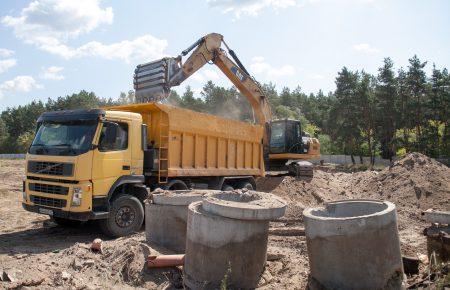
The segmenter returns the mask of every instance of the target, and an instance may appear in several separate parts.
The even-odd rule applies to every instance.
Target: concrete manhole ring
[[[210,190],[166,190],[162,191],[158,191],[152,194],[153,203],[161,205],[177,205],[181,206],[185,205],[189,205],[190,203],[202,200],[205,195],[212,192]]]
[[[207,212],[221,216],[235,219],[250,220],[274,220],[284,215],[286,208],[286,202],[280,198],[272,194],[268,193],[252,191],[216,191],[205,196],[202,207]]]

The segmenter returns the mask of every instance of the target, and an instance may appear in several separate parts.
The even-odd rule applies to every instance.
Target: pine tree
[[[409,135],[409,131],[412,127],[411,122],[409,111],[411,107],[410,102],[410,95],[408,91],[407,74],[401,67],[398,71],[398,73],[396,81],[397,85],[396,91],[397,97],[396,110],[399,112],[397,116],[397,120],[398,128],[402,128],[402,136],[400,144],[402,146],[409,152],[410,150]]]
[[[428,121],[425,125],[426,132],[427,138],[425,153],[430,156],[440,156],[440,148],[441,138],[439,130],[440,125],[444,122],[443,118],[441,106],[443,103],[445,80],[443,75],[441,71],[433,64],[432,75],[430,79],[430,87],[429,96],[427,100],[425,116]]]
[[[424,141],[422,134],[422,129],[425,122],[424,113],[424,109],[426,101],[427,94],[426,89],[427,82],[426,75],[424,69],[427,63],[426,61],[422,63],[415,54],[409,61],[410,65],[408,67],[407,78],[408,92],[411,97],[411,109],[412,117],[411,115],[412,124],[414,127],[416,136],[415,145],[414,149],[420,152],[424,152]]]
[[[352,162],[355,163],[354,156],[358,151],[358,141],[360,138],[360,132],[358,126],[358,114],[359,116],[357,97],[356,97],[358,86],[358,73],[351,72],[345,66],[338,74],[336,81],[336,88],[335,95],[337,100],[336,107],[333,108],[331,118],[334,118],[333,128],[337,138],[341,139],[345,147],[350,154],[352,159]]]
[[[442,77],[444,81],[443,86],[443,92],[442,103],[440,107],[442,121],[444,125],[441,144],[442,144],[440,152],[441,156],[450,156],[450,75],[446,69],[442,69]]]
[[[374,90],[375,84],[375,80],[373,76],[363,71],[361,73],[361,78],[358,85],[358,98],[359,102],[360,110],[359,126],[361,131],[363,131],[367,142],[371,165],[373,165],[375,160],[374,151],[375,146],[374,141],[375,119],[374,113],[375,105],[375,94]]]
[[[395,156],[394,139],[396,128],[396,121],[397,111],[395,110],[395,106],[397,98],[395,74],[393,68],[393,61],[389,58],[385,58],[383,67],[379,68],[379,72],[377,77],[376,94],[376,106],[377,116],[376,123],[378,139],[380,140],[381,148],[381,155],[383,158],[392,160],[392,157]]]

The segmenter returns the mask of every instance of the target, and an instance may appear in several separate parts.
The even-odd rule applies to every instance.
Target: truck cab
[[[144,214],[142,202],[146,198],[147,190],[141,186],[144,184],[143,165],[143,151],[141,146],[142,130],[142,116],[136,113],[92,109],[86,110],[59,111],[45,113],[38,119],[36,135],[27,153],[26,160],[26,179],[24,183],[23,206],[26,210],[49,215],[58,223],[66,224],[70,221],[86,221],[92,219],[99,219],[103,221],[102,228],[113,235],[121,235],[138,229],[142,223]],[[115,213],[115,224],[106,224],[111,210]],[[122,202],[113,209],[113,201],[121,196]]]

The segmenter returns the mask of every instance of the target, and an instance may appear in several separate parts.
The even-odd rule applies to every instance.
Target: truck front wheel
[[[126,195],[121,195],[112,202],[110,213],[108,218],[100,221],[100,225],[104,233],[109,236],[115,237],[126,236],[139,231],[143,223],[144,217],[144,211],[142,203],[135,197],[130,195],[124,194]]]

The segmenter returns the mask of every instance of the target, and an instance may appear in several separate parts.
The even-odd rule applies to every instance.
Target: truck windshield
[[[72,121],[44,122],[38,124],[38,129],[35,137],[29,149],[29,154],[68,156],[75,156],[89,151],[91,147],[93,137],[97,127],[98,122],[90,120],[91,121],[70,120]]]
[[[284,151],[285,141],[285,123],[283,122],[274,122],[276,123],[271,123],[271,127],[270,146],[270,151],[273,153],[279,153]]]

